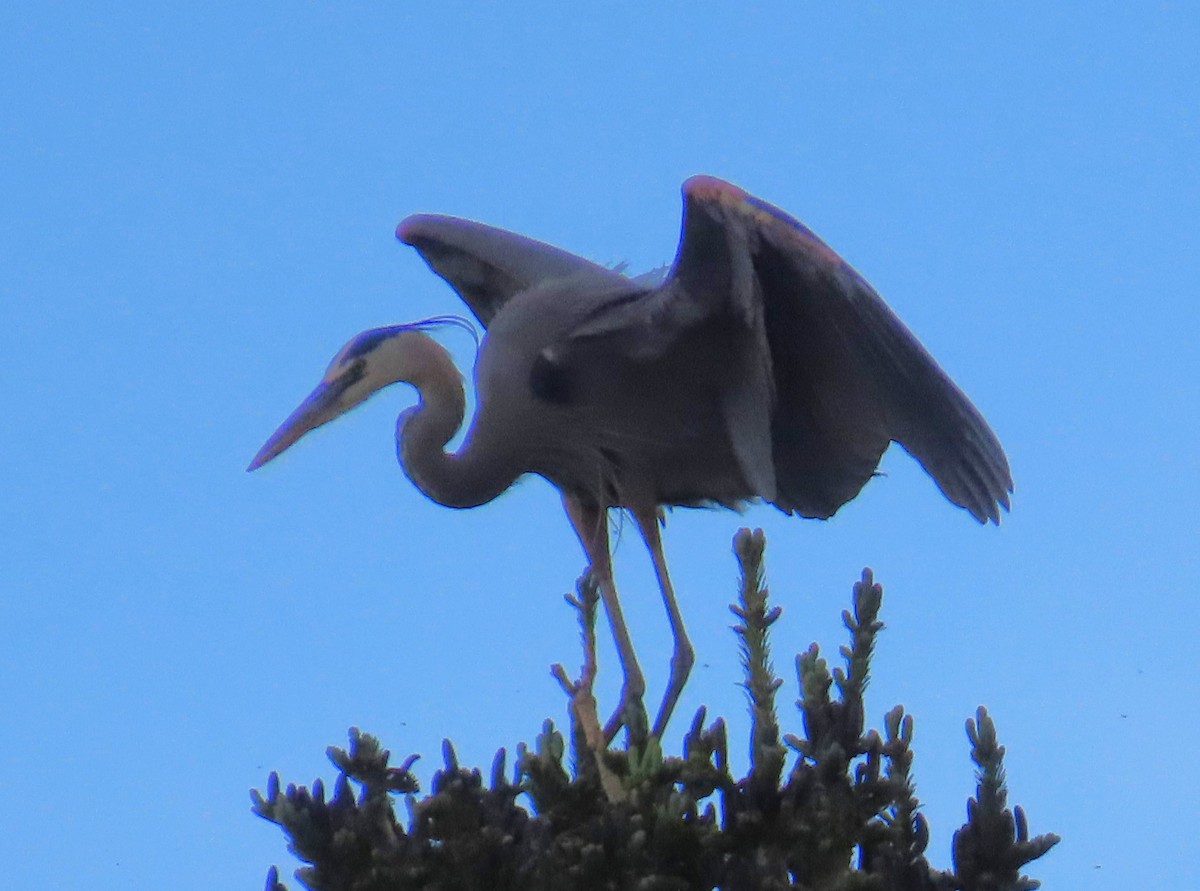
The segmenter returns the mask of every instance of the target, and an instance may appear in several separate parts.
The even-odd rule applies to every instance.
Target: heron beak
[[[345,388],[323,381],[279,427],[261,448],[247,468],[248,472],[255,470],[276,457],[310,431],[334,419],[346,409],[339,400]]]

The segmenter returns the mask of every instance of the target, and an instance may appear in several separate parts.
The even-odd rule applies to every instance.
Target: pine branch
[[[1004,747],[998,744],[994,723],[983,706],[979,706],[975,719],[966,721],[966,732],[972,744],[971,756],[978,768],[976,794],[967,804],[968,821],[953,837],[953,853],[956,879],[963,891],[1030,891],[1040,887],[1040,883],[1020,874],[1022,868],[1045,853],[1061,840],[1053,832],[1029,839],[1026,815],[1019,806],[1010,811],[1006,806],[1007,792],[1003,763]]]
[[[568,601],[578,613],[584,657],[577,682],[558,665],[553,672],[568,697],[569,740],[547,719],[531,748],[518,744],[511,778],[505,749],[497,751],[486,783],[480,771],[463,768],[448,740],[428,795],[420,799],[411,756],[397,768],[375,738],[351,729],[349,748],[327,750],[339,775],[328,798],[322,783],[282,788],[277,774],[270,774],[265,795],[253,791],[254,813],[282,826],[292,852],[306,864],[296,877],[312,891],[616,889],[678,889],[856,891],[1025,891],[1039,886],[1020,871],[1059,841],[1051,834],[1030,838],[1023,810],[1007,808],[1007,789],[994,724],[982,707],[967,725],[978,782],[965,825],[953,835],[953,872],[938,871],[925,859],[930,833],[912,783],[914,721],[898,705],[884,716],[884,733],[865,729],[864,697],[878,632],[882,590],[867,569],[853,589],[852,610],[842,614],[851,640],[839,650],[845,666],[830,671],[816,644],[797,658],[803,736],[781,735],[774,696],[781,684],[771,665],[769,635],[782,611],[769,605],[762,566],[765,544],[761,531],[741,530],[733,543],[741,573],[735,628],[751,715],[749,773],[740,780],[730,774],[726,725],[699,709],[683,741],[682,756],[664,755],[655,739],[635,737],[625,748],[610,748],[600,727],[594,695],[596,588],[585,575]],[[267,877],[267,891],[287,891],[273,867]],[[395,797],[403,795],[407,819],[396,818]],[[789,747],[797,759],[785,777],[783,768]]]

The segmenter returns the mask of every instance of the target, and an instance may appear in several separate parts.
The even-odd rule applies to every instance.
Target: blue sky
[[[675,511],[665,543],[699,660],[668,744],[700,703],[725,716],[743,749],[747,722],[727,604],[736,588],[729,542],[739,524],[766,528],[771,592],[784,611],[775,639],[787,730],[798,731],[790,656],[815,640],[834,655],[851,584],[866,564],[884,585],[886,624],[868,704],[874,723],[897,701],[916,715],[916,778],[932,827],[931,860],[943,866],[973,784],[962,721],[986,703],[1007,746],[1012,801],[1027,807],[1032,828],[1066,838],[1033,872],[1051,887],[1193,887],[1200,882],[1187,746],[1200,729],[1200,659],[1191,622],[1198,547],[1200,110],[1200,13],[1184,3],[892,8],[884,5],[623,4],[569,14],[554,4],[442,4],[435,13],[374,4],[11,4],[0,7],[0,408],[0,731],[0,854],[9,888],[258,887],[270,863],[293,868],[277,829],[249,815],[247,791],[274,769],[297,782],[334,774],[322,752],[357,724],[430,773],[444,735],[478,765],[566,712],[547,665],[579,663],[574,618],[562,601],[584,563],[550,485],[530,478],[487,507],[457,513],[426,502],[394,465],[393,420],[412,395],[397,387],[249,477],[243,467],[349,336],[367,327],[463,310],[454,294],[391,234],[411,211],[449,212],[512,228],[602,261],[656,267],[675,253],[681,181],[699,171],[727,177],[806,221],[875,285],[985,413],[1007,448],[1017,486],[1002,528],[982,528],[949,504],[905,453],[889,451],[882,476],[830,523],[799,521],[762,506],[746,513]],[[619,587],[654,697],[665,679],[669,637],[647,558],[629,522],[615,554]],[[600,693],[611,701],[617,682],[607,647]],[[451,332],[445,342],[469,364],[470,339]]]

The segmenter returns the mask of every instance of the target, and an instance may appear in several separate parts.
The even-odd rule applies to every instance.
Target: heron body
[[[590,308],[609,297],[601,291],[578,291],[555,307],[561,315],[553,327],[546,322],[545,304],[557,298],[536,291],[515,298],[494,317],[480,352],[476,380],[479,408],[470,433],[490,453],[503,455],[509,469],[539,473],[564,492],[592,500],[604,507],[719,504],[734,506],[759,495],[738,464],[721,412],[723,361],[711,350],[703,368],[693,360],[709,346],[690,335],[659,355],[628,361],[607,361],[604,342],[586,342],[561,353],[557,348],[586,317]]]
[[[557,486],[600,586],[626,676],[622,704],[607,729],[613,734],[644,687],[612,582],[606,518],[608,508],[628,508],[649,546],[676,641],[671,677],[653,731],[660,735],[691,667],[692,655],[663,559],[657,519],[662,505],[739,507],[757,498],[806,517],[827,518],[860,492],[891,441],[898,441],[924,466],[947,497],[981,522],[997,522],[1013,485],[1000,443],[979,413],[869,285],[813,233],[784,212],[711,176],[685,182],[683,232],[674,263],[664,278],[628,276],[523,236],[453,217],[420,214],[404,220],[396,231],[461,295],[486,330],[474,371],[477,408],[460,449],[448,454],[446,445],[464,423],[463,377],[423,323],[375,329],[353,339],[336,355],[320,385],[261,449],[250,470],[275,457],[305,433],[346,411],[386,385],[401,381],[415,385],[421,401],[400,416],[397,427],[398,458],[417,488],[441,505],[466,508],[490,501],[527,473],[539,474]]]

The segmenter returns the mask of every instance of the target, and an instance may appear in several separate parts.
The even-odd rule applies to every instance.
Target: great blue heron
[[[675,640],[668,683],[652,732],[660,737],[694,661],[663,555],[658,527],[661,506],[739,506],[757,498],[804,517],[828,518],[861,491],[891,440],[897,441],[923,465],[947,498],[981,521],[997,523],[1013,486],[1005,454],[987,422],[865,280],[805,226],[771,205],[715,177],[697,176],[684,183],[683,236],[666,278],[632,278],[546,244],[475,222],[439,215],[410,215],[395,232],[462,296],[486,331],[475,367],[477,409],[461,449],[444,451],[464,420],[464,384],[448,353],[425,333],[424,323],[374,329],[356,336],[337,353],[317,388],[270,438],[248,467],[255,470],[309,431],[339,416],[390,383],[405,382],[417,388],[420,403],[399,415],[396,431],[398,458],[405,473],[426,496],[448,507],[468,508],[489,502],[527,472],[541,475],[557,487],[592,569],[612,628],[625,680],[608,735],[616,732],[629,705],[641,700],[645,685],[622,616],[612,577],[607,525],[608,508],[629,510],[650,552]]]

